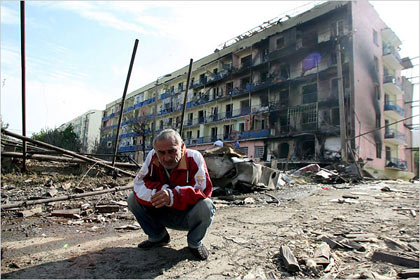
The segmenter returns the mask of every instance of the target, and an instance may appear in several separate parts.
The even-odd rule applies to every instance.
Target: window
[[[316,102],[317,100],[317,84],[315,83],[313,84],[307,85],[302,87],[302,95],[303,99],[302,103],[304,104]]]
[[[264,154],[264,146],[255,146],[255,156],[253,157],[258,158],[262,158]]]
[[[200,130],[197,130],[197,135],[196,133],[198,139],[199,137],[200,139]]]
[[[375,95],[378,101],[379,100],[381,99],[381,95],[379,85],[377,84],[376,83],[374,87],[375,93]]]
[[[240,147],[239,150],[243,153],[247,155],[248,155],[248,147]]]
[[[381,126],[381,119],[379,114],[376,114],[376,128],[382,127]]]
[[[243,67],[247,67],[251,65],[252,56],[251,55],[247,55],[249,56],[243,57],[241,59],[241,68]]]
[[[233,89],[233,82],[228,82],[230,83],[226,83],[226,90],[227,94],[231,94],[231,93]]]
[[[331,109],[332,117],[332,124],[337,126],[340,125],[340,119],[339,108],[333,108]]]
[[[276,48],[279,49],[284,48],[285,46],[285,41],[284,37],[281,37],[277,39],[276,42]]]
[[[387,161],[391,161],[391,148],[387,146],[386,147],[386,159]]]
[[[332,23],[330,27],[331,31],[331,36],[333,37],[342,36],[344,33],[344,25],[343,21],[339,20],[341,21],[339,21]]]
[[[250,83],[250,77],[244,77],[246,78],[242,78],[241,81],[241,88],[244,89],[245,89],[247,84]]]
[[[281,64],[280,67],[280,74],[281,78],[286,79],[288,79],[290,75],[289,76],[290,71],[290,67],[289,64]]]
[[[192,139],[192,131],[188,131],[187,134],[187,139]]]
[[[332,79],[331,82],[331,95],[337,97],[338,97],[338,80],[340,79],[334,78],[336,79]]]
[[[241,133],[244,132],[245,128],[245,123],[239,123],[239,130]]]
[[[378,158],[382,158],[382,143],[378,142],[376,144],[376,157]]]
[[[178,91],[182,91],[183,89],[183,83],[182,82],[178,84]]]
[[[374,58],[374,69],[378,74],[379,72],[379,62],[377,57],[375,55]]]
[[[378,34],[376,30],[373,30],[373,41],[376,46],[379,46],[378,41]]]
[[[266,70],[265,72],[261,72],[260,75],[260,79],[261,83],[263,83],[267,81],[268,73]]]
[[[218,73],[218,68],[214,68],[216,69],[213,69],[213,72],[216,76]]]

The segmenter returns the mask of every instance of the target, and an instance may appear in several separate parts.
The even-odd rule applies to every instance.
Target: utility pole
[[[347,162],[348,158],[346,144],[346,138],[347,140],[346,131],[345,107],[344,101],[343,78],[342,72],[341,51],[341,45],[339,41],[341,39],[337,38],[336,52],[337,60],[337,70],[338,84],[339,104],[340,126],[341,151],[342,161]]]
[[[26,138],[26,65],[25,61],[26,57],[25,52],[25,2],[20,0],[20,19],[21,41],[21,62],[22,84],[22,135]],[[25,139],[22,140],[23,150],[22,171],[26,173],[26,159],[27,147]]]

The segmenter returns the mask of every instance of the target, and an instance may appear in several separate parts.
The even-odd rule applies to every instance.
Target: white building
[[[102,120],[103,111],[99,110],[90,110],[85,113],[62,125],[58,128],[64,128],[71,124],[72,124],[74,132],[78,135],[82,144],[82,151],[89,153],[94,149],[95,143],[99,143],[100,136],[101,118]]]

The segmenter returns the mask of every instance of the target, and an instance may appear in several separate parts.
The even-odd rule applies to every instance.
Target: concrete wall
[[[379,101],[375,96],[375,83],[382,85],[383,68],[381,63],[382,53],[382,47],[381,30],[387,26],[382,22],[377,13],[373,8],[366,0],[352,2],[353,42],[353,56],[354,60],[353,69],[354,80],[353,89],[353,93],[354,109],[355,115],[353,120],[354,124],[354,133],[357,135],[376,129],[376,115],[381,116],[381,126],[384,125],[383,109],[384,105],[384,100],[383,96]],[[385,156],[384,131],[380,130],[356,139],[356,149],[360,157],[364,159],[369,158],[373,159],[372,165],[381,167],[385,167]],[[376,142],[382,143],[382,151],[381,158],[376,158]],[[379,45],[375,45],[373,41],[373,29],[377,32]],[[379,69],[375,70],[374,57],[378,57]]]

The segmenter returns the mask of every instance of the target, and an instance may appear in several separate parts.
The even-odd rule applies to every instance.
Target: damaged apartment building
[[[411,145],[411,132],[401,120],[411,115],[411,109],[403,103],[412,99],[413,85],[401,75],[401,71],[412,66],[409,59],[400,59],[398,51],[401,42],[391,29],[383,22],[367,0],[354,1],[325,2],[299,14],[289,15],[270,21],[227,42],[213,53],[193,63],[184,119],[183,138],[188,148],[204,151],[209,148],[219,139],[229,144],[239,141],[241,151],[257,162],[277,162],[277,168],[313,163],[328,164],[342,159],[362,162],[375,173],[393,176],[400,172],[413,171],[413,159],[410,151],[405,148]],[[153,135],[166,128],[179,128],[187,84],[188,65],[130,93],[125,102],[118,151],[137,157],[150,152]],[[121,99],[107,105],[102,121],[101,140],[111,152],[114,144]]]

